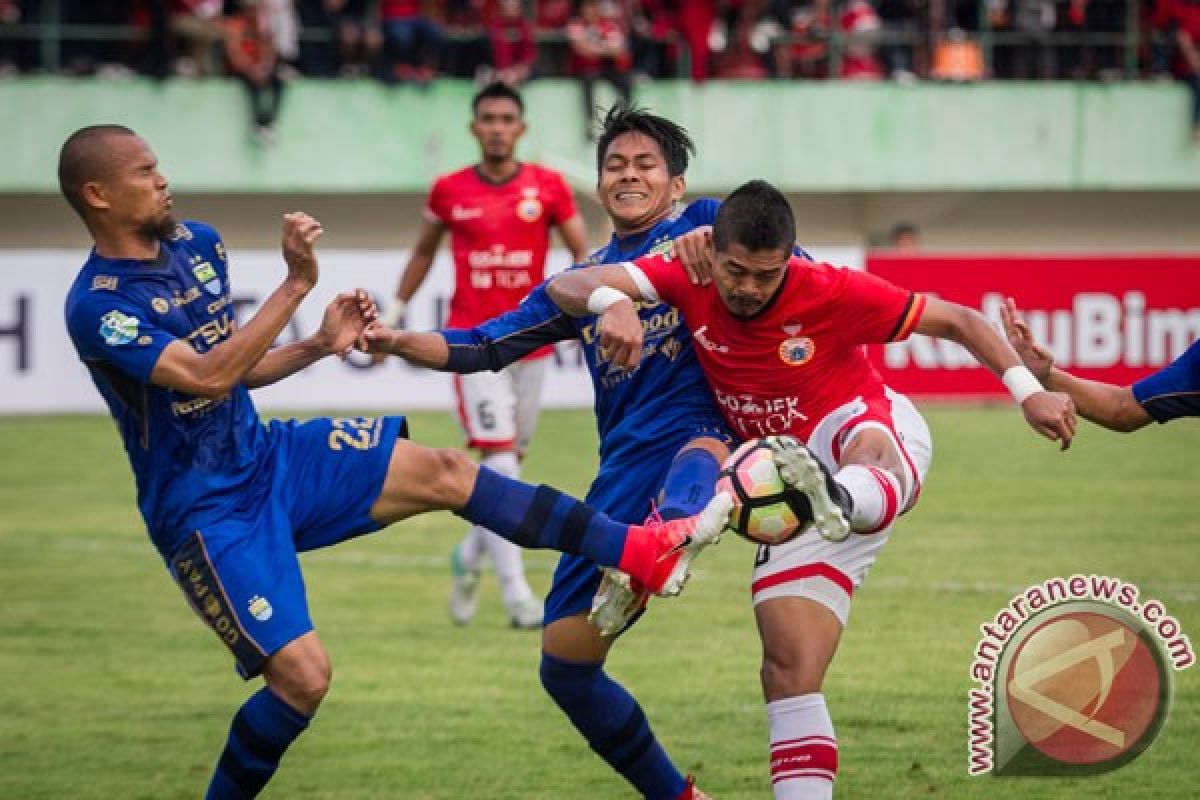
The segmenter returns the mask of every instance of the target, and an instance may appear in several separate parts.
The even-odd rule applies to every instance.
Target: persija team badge
[[[779,356],[784,363],[793,366],[800,366],[811,360],[815,352],[815,345],[812,339],[808,337],[791,337],[783,341],[779,347]]]

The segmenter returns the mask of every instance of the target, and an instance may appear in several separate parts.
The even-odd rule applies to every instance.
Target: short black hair
[[[69,136],[61,148],[58,169],[60,191],[76,213],[83,217],[87,208],[82,196],[82,188],[85,183],[105,177],[111,166],[111,159],[107,157],[109,153],[104,140],[113,135],[136,136],[135,132],[125,126],[113,124],[101,124],[81,128]]]
[[[619,103],[610,108],[603,121],[597,143],[597,165],[598,173],[603,171],[603,166],[607,151],[617,137],[626,133],[640,133],[655,141],[659,146],[667,165],[669,175],[673,177],[683,175],[687,169],[690,155],[696,155],[696,148],[686,129],[670,120],[633,105]]]
[[[889,233],[889,240],[893,242],[902,236],[908,235],[913,236],[919,235],[919,229],[913,222],[902,221],[895,224],[891,229]]]
[[[494,81],[481,88],[474,96],[472,100],[472,111],[473,115],[477,113],[480,104],[485,100],[499,98],[512,100],[517,106],[521,114],[524,114],[525,108],[523,100],[519,92],[506,83],[499,81]]]
[[[736,243],[753,252],[786,250],[791,253],[795,240],[795,218],[787,199],[776,187],[764,180],[752,180],[738,188],[724,200],[714,221],[713,236],[715,250],[725,251],[731,243]]]

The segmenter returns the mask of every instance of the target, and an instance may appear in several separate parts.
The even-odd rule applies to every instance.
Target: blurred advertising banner
[[[1200,334],[1200,255],[1163,254],[1057,255],[904,254],[869,252],[866,259],[866,270],[901,286],[978,309],[999,328],[1003,299],[1012,296],[1025,315],[1036,338],[1054,354],[1056,364],[1081,376],[1122,385],[1133,382],[1178,357]],[[958,344],[915,335],[905,342],[874,348],[872,355],[886,382],[898,391],[918,397],[975,398],[1008,395],[999,381]]]
[[[62,303],[86,253],[61,250],[0,250],[0,412],[101,412],[105,408],[83,365],[79,362],[65,330]],[[367,357],[354,353],[347,361],[327,358],[279,383],[252,392],[259,408],[302,411],[392,411],[452,409],[454,401],[450,376],[410,366],[396,358],[377,368],[367,368]],[[276,343],[286,343],[311,334],[318,327],[325,305],[339,292],[360,286],[372,292],[382,305],[391,298],[408,255],[405,251],[350,250],[321,252],[321,280]],[[229,254],[233,304],[240,322],[246,322],[286,273],[277,251],[233,251]],[[592,403],[592,384],[575,342],[559,343],[544,385],[543,402],[547,407],[589,407]],[[445,317],[453,284],[453,264],[444,250],[409,308],[408,325],[417,331],[437,327]],[[814,258],[855,267],[862,266],[863,250],[857,247],[813,247]],[[548,271],[559,271],[569,264],[569,253],[554,249],[549,258]]]

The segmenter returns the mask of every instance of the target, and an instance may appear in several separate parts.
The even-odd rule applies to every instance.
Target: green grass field
[[[1090,779],[970,779],[966,772],[966,695],[977,632],[1019,589],[1053,576],[1095,572],[1125,578],[1161,600],[1200,647],[1199,425],[1187,421],[1122,438],[1085,425],[1075,447],[1065,455],[1027,432],[1013,409],[928,409],[937,451],[921,507],[904,519],[861,592],[825,689],[841,742],[840,798],[1189,798],[1197,796],[1196,742],[1200,740],[1200,668],[1177,673],[1171,718],[1151,750],[1123,770]],[[230,716],[248,693],[216,638],[195,620],[147,541],[135,509],[128,465],[109,420],[96,417],[0,418],[0,783],[0,798],[198,798],[222,743]],[[537,634],[508,630],[489,577],[480,616],[468,630],[451,627],[444,609],[449,549],[465,527],[457,518],[442,513],[406,522],[386,532],[305,557],[311,608],[334,662],[334,688],[311,729],[290,751],[266,798],[615,798],[633,795],[586,747],[539,687]],[[759,651],[746,587],[754,548],[732,536],[704,558],[682,598],[662,602],[613,652],[611,671],[636,692],[670,753],[720,800],[768,797],[765,720],[757,678]],[[582,493],[595,467],[593,422],[586,411],[546,413],[527,471],[530,478]],[[459,436],[447,415],[416,415],[413,438],[425,443],[456,444]],[[547,588],[555,555],[537,551],[526,559],[536,589]]]

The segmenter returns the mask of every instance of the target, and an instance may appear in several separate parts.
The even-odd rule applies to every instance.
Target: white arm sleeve
[[[662,302],[654,286],[647,277],[642,269],[632,262],[623,262],[622,265],[636,286],[643,300],[652,303],[658,303]]]

